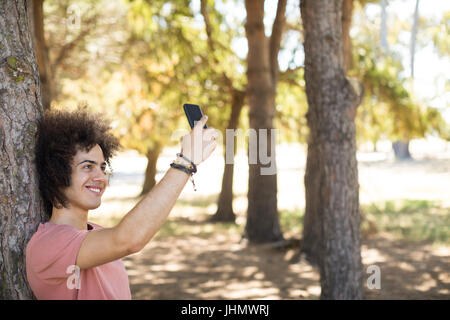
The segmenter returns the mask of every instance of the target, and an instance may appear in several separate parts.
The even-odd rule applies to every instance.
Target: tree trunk
[[[350,34],[350,30],[352,22],[353,4],[353,0],[343,0],[342,21],[342,35],[343,47],[344,65],[346,73],[352,66],[352,46]]]
[[[279,0],[277,12],[270,39],[265,36],[263,19],[264,15],[264,0],[245,0],[247,19],[245,26],[248,43],[248,54],[247,61],[248,65],[247,76],[248,81],[247,94],[249,106],[249,114],[250,130],[254,130],[256,139],[249,138],[249,154],[260,154],[259,150],[260,142],[268,147],[263,152],[271,159],[275,159],[275,147],[272,148],[272,136],[273,120],[275,109],[275,99],[279,68],[277,60],[282,30],[284,25],[286,0]],[[283,237],[280,226],[277,208],[277,182],[276,165],[273,160],[268,164],[261,164],[261,158],[257,157],[255,165],[250,160],[249,169],[248,205],[245,233],[250,242],[258,243],[280,241]]]
[[[144,195],[150,191],[156,184],[156,179],[155,179],[157,171],[157,161],[160,154],[162,150],[162,146],[157,144],[152,148],[149,148],[146,156],[148,161],[146,169],[144,183],[140,196]]]
[[[419,0],[416,0],[415,10],[414,13],[413,26],[411,34],[410,53],[410,63],[411,77],[413,80],[414,76],[414,65],[416,48],[416,44],[417,32],[419,20]]]
[[[409,141],[407,140],[403,141],[397,141],[393,143],[392,142],[392,146],[394,151],[395,158],[398,160],[405,160],[412,159],[409,149]]]
[[[37,126],[37,122],[42,115],[43,111],[40,100],[39,73],[32,43],[32,37],[27,16],[28,1],[0,1],[0,155],[0,299],[29,299],[33,298],[32,292],[27,282],[25,267],[25,251],[26,245],[40,222],[46,219],[39,193],[37,177],[34,164],[35,155],[34,150]]]
[[[227,163],[227,157],[226,153],[231,151],[226,149],[226,139],[224,139],[224,172],[222,182],[222,186],[218,201],[218,208],[215,214],[211,217],[210,221],[225,222],[235,222],[235,215],[232,204],[233,200],[233,183],[234,163]],[[245,92],[237,90],[233,88],[232,91],[232,98],[231,113],[227,128],[234,130],[237,128],[241,112],[245,99]],[[237,147],[234,142],[233,154],[233,160],[235,155]]]
[[[381,46],[386,53],[388,50],[387,31],[387,13],[386,9],[387,5],[387,0],[381,0],[381,21],[380,36]]]
[[[308,239],[318,241],[316,245],[321,278],[321,299],[361,299],[363,295],[362,284],[362,267],[360,249],[360,226],[358,174],[356,156],[355,122],[356,108],[361,98],[345,75],[342,42],[342,13],[343,1],[313,0],[301,0],[301,13],[305,35],[305,75],[308,106],[307,120],[310,131],[308,142],[308,153],[305,177],[306,202],[305,231],[307,231],[306,220],[317,220],[317,239]],[[304,234],[306,242],[308,234]]]
[[[308,144],[308,151],[304,183],[310,187],[305,190],[305,197],[312,201],[306,201],[305,210],[302,250],[311,264],[319,264],[319,251],[321,223],[317,215],[318,209],[320,202],[318,195],[320,185],[317,179],[319,166],[315,159],[317,159],[319,150],[312,144]],[[352,59],[350,30],[352,22],[353,6],[353,0],[344,0],[342,6],[342,15],[341,19],[342,27],[342,51],[344,63],[345,74],[352,65]]]
[[[45,40],[44,25],[44,19],[43,4],[44,0],[34,0],[30,1],[33,5],[32,12],[33,27],[34,41],[35,52],[39,68],[40,81],[41,87],[41,96],[44,109],[49,109],[53,96],[53,84],[52,73],[49,59],[48,48]]]

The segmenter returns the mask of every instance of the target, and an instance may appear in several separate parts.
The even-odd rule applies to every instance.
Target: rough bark
[[[162,150],[162,146],[156,144],[153,148],[149,148],[146,155],[148,161],[145,173],[145,177],[143,187],[140,196],[141,196],[149,192],[156,184],[156,179],[155,179],[157,171],[157,161],[160,154]]]
[[[46,219],[44,215],[43,204],[40,198],[34,163],[34,149],[38,119],[41,117],[43,111],[40,99],[39,73],[33,46],[28,17],[28,2],[24,0],[19,1],[0,1],[0,158],[0,299],[29,299],[33,296],[26,279],[25,262],[25,251],[26,245],[40,222]]]
[[[286,0],[280,0],[278,4],[277,13],[272,30],[272,36],[268,39],[264,33],[264,0],[245,0],[247,19],[245,26],[248,43],[247,95],[249,106],[249,124],[251,129],[255,130],[257,137],[257,143],[253,144],[249,143],[249,148],[253,148],[258,155],[260,139],[266,139],[268,157],[275,155],[275,149],[271,151],[271,132],[275,109],[275,97],[279,68],[277,59],[285,17]],[[277,208],[277,174],[261,175],[261,169],[270,165],[262,165],[259,158],[256,164],[249,163],[249,179],[247,219],[245,231],[250,242],[258,243],[280,241],[283,237],[280,226]],[[267,130],[267,136],[260,135],[259,129]]]
[[[221,191],[218,200],[218,208],[215,214],[211,217],[210,221],[227,222],[235,222],[235,215],[232,204],[233,200],[233,183],[234,163],[227,163],[226,151],[228,151],[226,147],[226,139],[224,139],[224,171]],[[245,99],[245,92],[233,89],[232,96],[232,100],[231,113],[227,128],[235,130],[238,125],[241,112]],[[236,152],[236,144],[234,144],[233,159]]]
[[[305,254],[310,263],[318,264],[319,260],[318,254],[320,251],[319,247],[320,241],[320,231],[321,225],[317,214],[313,214],[319,211],[317,207],[320,203],[319,198],[314,201],[306,201],[304,223],[302,250]],[[353,7],[353,0],[343,0],[342,9],[341,26],[342,24],[342,53],[344,61],[344,68],[345,74],[351,67],[352,63],[352,59],[350,30],[352,21]],[[320,184],[317,178],[319,168],[317,162],[314,160],[318,158],[318,150],[312,146],[308,146],[307,161],[304,182],[310,187],[305,190],[306,199],[314,199],[318,193]]]
[[[360,100],[360,96],[347,78],[345,72],[342,37],[342,1],[314,0],[301,0],[301,13],[305,35],[305,76],[308,105],[307,120],[310,131],[308,142],[308,153],[305,177],[306,203],[305,232],[307,232],[307,219],[318,220],[315,239],[308,233],[304,233],[304,241],[315,241],[321,278],[321,299],[361,299],[363,295],[362,284],[362,267],[360,249],[360,227],[358,174],[356,156],[355,120],[356,108]]]

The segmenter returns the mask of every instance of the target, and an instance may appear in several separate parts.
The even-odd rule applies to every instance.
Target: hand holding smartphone
[[[184,110],[187,118],[189,122],[191,129],[193,128],[196,122],[200,120],[203,116],[203,114],[199,106],[198,105],[190,104],[184,104],[183,107]],[[207,129],[207,125],[205,124],[203,129]]]

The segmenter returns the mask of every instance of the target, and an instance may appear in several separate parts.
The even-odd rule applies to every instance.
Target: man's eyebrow
[[[91,160],[84,160],[80,162],[77,166],[81,164],[86,162],[91,163],[96,165],[99,164],[95,161]],[[105,161],[100,164],[102,165],[106,165],[106,162]]]

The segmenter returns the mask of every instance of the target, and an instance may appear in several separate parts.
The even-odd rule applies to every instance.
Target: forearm
[[[116,228],[118,237],[124,241],[128,241],[134,252],[138,251],[147,244],[160,228],[169,214],[187,182],[189,178],[188,174],[180,170],[170,168],[158,184],[154,186],[148,194],[144,196],[132,210],[124,217]]]

